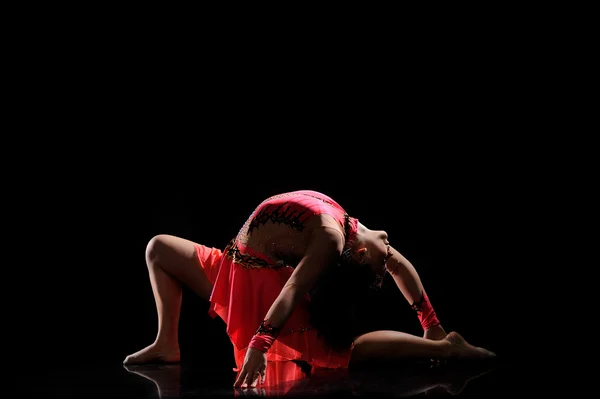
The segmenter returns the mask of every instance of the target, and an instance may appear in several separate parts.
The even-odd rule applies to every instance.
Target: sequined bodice
[[[321,193],[308,190],[302,190],[277,195],[269,198],[262,202],[252,213],[235,238],[227,248],[227,256],[246,267],[268,267],[272,268],[289,267],[295,267],[305,252],[308,240],[308,235],[306,227],[313,217],[320,214],[327,214],[333,216],[343,229],[346,215],[344,209],[331,198]]]

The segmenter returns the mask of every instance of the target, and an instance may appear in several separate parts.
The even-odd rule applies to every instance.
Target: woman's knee
[[[178,264],[182,262],[193,261],[195,260],[195,247],[193,242],[175,236],[163,234],[160,234],[153,237],[148,243],[146,249],[146,258],[148,265],[159,263],[164,264]]]
[[[351,348],[351,360],[354,364],[354,362],[359,362],[363,360],[367,357],[366,354],[366,347],[367,345],[363,336],[359,336],[354,339]]]
[[[355,361],[364,361],[369,360],[381,353],[385,354],[387,351],[394,349],[389,346],[389,337],[390,331],[373,331],[361,335],[355,338],[352,345],[352,359]]]
[[[146,247],[146,258],[148,265],[155,263],[162,257],[164,257],[168,252],[172,251],[170,243],[173,237],[168,235],[163,234],[159,234],[151,238],[148,243]]]

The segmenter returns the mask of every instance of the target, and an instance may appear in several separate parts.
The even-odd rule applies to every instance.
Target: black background
[[[290,189],[315,189],[330,195],[370,228],[387,230],[394,245],[416,265],[443,326],[459,332],[474,344],[487,347],[514,364],[526,365],[527,373],[540,365],[539,353],[556,359],[558,352],[588,353],[575,348],[586,343],[588,326],[571,312],[585,305],[582,275],[594,263],[574,259],[586,248],[594,248],[586,230],[594,227],[584,203],[590,200],[595,180],[589,178],[594,147],[587,143],[588,86],[586,41],[570,40],[561,24],[544,29],[528,25],[524,36],[510,19],[486,32],[489,18],[479,18],[479,28],[454,21],[451,30],[405,27],[403,33],[380,31],[343,40],[297,37],[270,31],[262,40],[236,32],[229,37],[226,23],[204,36],[177,30],[168,36],[161,22],[151,18],[141,30],[131,23],[145,18],[126,18],[124,31],[109,19],[99,24],[67,14],[78,27],[41,15],[51,29],[22,25],[11,32],[8,83],[13,85],[4,108],[8,121],[3,143],[3,327],[6,358],[24,376],[61,366],[70,368],[119,367],[125,356],[151,343],[156,335],[156,313],[144,259],[145,244],[157,233],[176,234],[207,245],[224,246],[263,197]],[[185,289],[180,330],[182,358],[229,372],[234,361],[222,321],[207,316],[208,305]],[[420,334],[418,321],[388,279],[389,302],[375,313],[408,332]],[[577,341],[565,341],[562,334],[576,331]]]
[[[48,358],[56,363],[120,364],[125,356],[151,343],[156,333],[156,313],[144,258],[146,243],[156,234],[175,234],[206,245],[222,247],[233,237],[257,204],[266,197],[286,190],[309,189],[326,192],[368,227],[387,231],[394,246],[416,265],[443,326],[457,331],[474,344],[484,346],[507,358],[529,355],[541,334],[530,339],[528,329],[543,322],[535,314],[547,299],[531,295],[543,276],[544,237],[557,219],[547,217],[555,181],[566,173],[549,137],[540,133],[538,128],[556,116],[538,100],[551,92],[533,67],[510,68],[510,57],[499,64],[492,51],[465,69],[447,59],[435,61],[416,58],[402,75],[388,62],[385,70],[302,65],[246,69],[214,59],[210,75],[172,68],[184,61],[161,70],[150,52],[140,54],[118,47],[104,58],[88,50],[71,69],[31,75],[29,84],[35,88],[36,112],[23,117],[24,127],[40,132],[35,138],[24,133],[25,155],[10,167],[7,195],[15,204],[5,216],[15,222],[13,231],[16,279],[6,280],[10,299],[19,306],[9,306],[21,360]],[[220,319],[211,320],[206,313],[208,305],[185,290],[180,328],[183,358],[229,367],[233,362],[230,344]],[[405,331],[420,334],[418,322],[405,301],[388,281],[390,300],[380,311]]]

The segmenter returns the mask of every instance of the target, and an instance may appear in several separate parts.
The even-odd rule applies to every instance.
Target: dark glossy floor
[[[232,387],[235,376],[235,371],[221,368],[208,369],[197,365],[175,364],[170,365],[124,366],[91,366],[55,367],[51,364],[38,364],[34,370],[21,370],[19,397],[103,398],[120,397],[175,398],[250,396],[340,397],[363,396],[372,397],[376,396],[409,397],[424,395],[431,397],[507,397],[519,392],[522,387],[521,374],[512,366],[496,360],[492,363],[479,364],[449,363],[433,367],[424,363],[407,364],[403,366],[386,366],[370,367],[360,370],[344,370],[308,369],[292,362],[270,363],[264,386],[252,389],[237,390]]]

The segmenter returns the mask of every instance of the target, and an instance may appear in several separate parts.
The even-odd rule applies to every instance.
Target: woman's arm
[[[338,230],[327,226],[316,228],[312,234],[305,254],[284,286],[264,318],[275,328],[282,328],[286,323],[299,299],[300,299],[310,290],[325,267],[338,259],[343,249],[343,234]]]
[[[309,239],[306,252],[265,316],[264,320],[261,324],[249,345],[243,365],[233,387],[256,386],[260,374],[262,382],[265,378],[266,366],[266,353],[276,338],[281,328],[285,325],[298,301],[310,290],[320,273],[331,263],[336,261],[341,254],[344,243],[343,234],[340,229],[325,225],[316,226]]]
[[[386,263],[387,270],[392,276],[396,284],[414,311],[416,311],[423,329],[425,338],[436,339],[443,339],[446,334],[441,325],[425,291],[420,278],[414,266],[402,254],[389,245],[388,250],[388,259]]]
[[[416,270],[410,261],[409,261],[399,252],[394,247],[388,246],[388,259],[386,263],[387,270],[393,278],[406,300],[412,305],[420,300],[424,288],[420,278]]]

